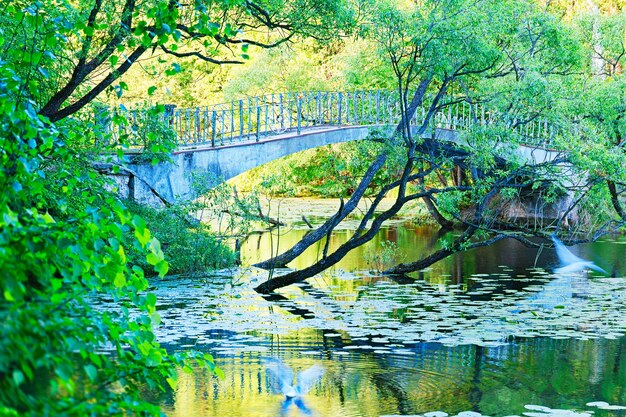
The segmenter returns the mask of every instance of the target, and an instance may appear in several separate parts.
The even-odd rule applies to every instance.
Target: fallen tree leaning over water
[[[401,175],[379,190],[359,225],[347,242],[330,253],[327,243],[319,260],[309,267],[272,278],[255,288],[263,294],[313,276],[334,265],[353,249],[371,240],[386,221],[398,213],[408,202],[422,199],[435,220],[444,227],[453,222],[464,231],[452,242],[444,242],[441,249],[418,260],[388,268],[386,274],[404,274],[422,269],[457,252],[491,244],[506,237],[514,238],[528,245],[535,245],[528,237],[544,237],[566,225],[584,228],[588,239],[595,239],[626,224],[623,207],[625,174],[622,169],[610,174],[600,168],[593,158],[614,150],[605,165],[624,166],[625,153],[617,146],[608,146],[594,136],[597,131],[564,112],[556,113],[551,104],[558,92],[537,90],[537,76],[543,87],[562,80],[578,62],[575,57],[565,61],[564,41],[546,42],[555,22],[538,22],[532,19],[537,10],[527,4],[528,20],[497,22],[500,34],[466,31],[492,7],[517,8],[518,3],[450,2],[435,3],[427,16],[386,9],[372,11],[382,51],[387,55],[398,81],[399,101],[402,117],[392,136],[386,138],[387,147],[370,165],[351,198],[342,205],[335,215],[287,251],[255,265],[267,269],[285,266],[314,243],[329,236],[336,226],[353,212],[375,175],[388,160],[389,153],[403,149],[404,165]],[[466,102],[471,110],[472,125],[456,136],[434,128],[436,117],[459,102]],[[556,125],[550,131],[545,123],[539,125],[544,132],[538,138],[545,149],[548,143],[564,152],[551,151],[541,160],[532,154],[544,152],[541,146],[529,146],[531,157],[521,155],[520,146],[529,142],[529,126],[545,117],[551,117]],[[481,105],[489,100],[497,104],[488,124],[482,122]],[[532,225],[515,221],[520,213],[528,216],[531,203],[536,212],[531,215],[542,220]],[[377,206],[392,190],[397,193],[390,209],[377,213]],[[510,29],[531,21],[540,35],[524,34]],[[519,68],[523,65],[550,68],[541,74],[525,72]],[[425,109],[417,127],[410,124],[418,109]]]

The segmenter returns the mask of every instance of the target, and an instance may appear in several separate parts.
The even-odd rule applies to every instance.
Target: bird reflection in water
[[[588,261],[573,254],[555,235],[551,235],[551,238],[555,246],[556,253],[560,263],[560,267],[554,270],[556,274],[565,274],[583,271],[587,269],[591,269],[604,274],[609,275],[605,270],[596,265],[592,261]]]
[[[271,385],[274,391],[278,393],[282,393],[285,397],[281,405],[281,417],[287,416],[291,409],[295,408],[299,411],[301,415],[312,416],[313,412],[306,404],[303,398],[324,374],[324,368],[318,365],[314,365],[298,374],[296,382],[294,386],[294,371],[278,359],[270,359],[265,362],[265,366],[270,377]]]
[[[303,397],[285,397],[281,405],[281,410],[280,417],[287,417],[290,410],[295,406],[299,410],[301,415],[309,416],[313,415],[312,411],[306,404],[302,398]]]

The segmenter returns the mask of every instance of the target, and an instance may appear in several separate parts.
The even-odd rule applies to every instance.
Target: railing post
[[[281,92],[279,95],[279,103],[280,123],[280,127],[281,131],[285,128],[284,125],[284,108],[283,95]]]
[[[454,113],[455,115],[453,121],[453,129],[457,130],[456,129],[458,125],[459,113],[459,105],[458,103],[454,105],[455,107]]]
[[[217,129],[216,124],[216,114],[215,110],[213,110],[211,116],[211,124],[212,128],[211,139],[211,146],[214,147],[215,147],[216,130]]]
[[[380,122],[380,102],[381,94],[380,90],[377,90],[376,99],[376,124],[378,125]]]
[[[230,116],[229,137],[231,143],[232,143],[235,130],[234,120],[235,114],[234,108],[235,106],[234,102],[231,102]],[[223,111],[222,116],[224,116],[225,112],[226,111]],[[222,137],[222,143],[223,141],[224,134]]]
[[[260,122],[261,110],[260,105],[258,105],[258,100],[257,103],[256,110],[257,108],[256,115],[256,141],[259,142],[260,134],[259,130],[260,126]]]
[[[270,117],[269,115],[270,109],[274,114],[274,94],[272,94],[270,104],[268,105],[266,99],[265,110],[265,131],[264,131],[266,136],[269,135],[270,129],[270,124],[271,122],[273,127],[273,121],[270,121]]]
[[[318,91],[317,94],[317,103],[318,117],[317,124],[321,124],[323,123],[322,116],[322,110],[321,95],[321,91]]]
[[[302,98],[299,94],[297,97],[297,134],[300,135],[301,133],[302,110]]]
[[[252,122],[251,109],[252,105],[251,102],[251,98],[248,98],[247,101],[247,138],[249,141],[252,128]]]
[[[325,114],[326,116],[324,121],[329,124],[331,125],[333,124],[332,111],[332,102],[333,94],[332,92],[328,92],[326,93],[325,104]]]
[[[180,128],[184,143],[188,143],[190,139],[190,134],[189,109],[182,109],[179,111],[180,121]]]
[[[270,134],[271,129],[274,125],[272,119],[275,118],[276,109],[275,104],[275,98],[273,93],[271,96],[271,102],[269,98],[265,100],[265,126],[262,130],[266,136]]]
[[[286,101],[286,107],[288,118],[289,123],[288,124],[288,129],[292,129],[293,127],[294,118],[292,117],[293,113],[292,109],[295,104],[293,100],[293,94],[288,92],[287,94]]]
[[[222,110],[221,121],[221,135],[220,140],[222,147],[224,144],[224,140],[226,129],[226,116],[227,110]],[[231,118],[230,138],[230,142],[232,143],[233,131],[234,122]]]
[[[201,139],[200,119],[200,111],[199,107],[196,107],[195,112],[195,119],[196,143],[200,143],[202,138]]]
[[[342,123],[342,103],[343,95],[340,91],[338,94],[338,125],[341,125]]]
[[[243,139],[243,134],[244,130],[243,123],[243,100],[239,100],[239,113],[240,127],[240,131],[239,140],[242,141]]]

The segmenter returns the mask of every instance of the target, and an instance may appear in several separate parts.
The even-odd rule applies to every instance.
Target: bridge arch
[[[191,184],[193,173],[207,173],[216,178],[225,181],[251,169],[292,154],[326,145],[365,139],[373,126],[353,126],[308,128],[299,134],[290,133],[265,138],[259,141],[212,147],[196,147],[177,150],[171,157],[171,162],[164,162],[153,165],[148,163],[130,164],[128,172],[117,180],[121,188],[126,190],[128,197],[143,203],[152,204],[160,199],[172,203],[194,197]]]

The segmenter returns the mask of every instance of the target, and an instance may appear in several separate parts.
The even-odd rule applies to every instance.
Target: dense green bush
[[[157,343],[153,329],[160,321],[156,308],[156,297],[147,291],[148,283],[141,268],[128,265],[128,247],[161,275],[169,272],[161,246],[140,217],[129,212],[110,192],[105,178],[92,169],[86,157],[65,145],[83,138],[85,143],[93,143],[90,128],[76,129],[67,124],[54,126],[36,113],[36,106],[21,93],[22,80],[8,67],[0,67],[0,242],[0,416],[68,416],[161,415],[159,408],[142,396],[145,388],[160,390],[175,386],[178,367],[188,369],[191,357],[215,371],[211,355],[192,351],[182,354],[170,354]],[[93,297],[113,300],[112,309],[105,311],[93,307]]]
[[[170,273],[183,274],[200,274],[212,269],[219,269],[231,266],[235,263],[235,253],[213,232],[207,223],[201,222],[190,216],[188,211],[183,207],[178,206],[158,210],[149,207],[127,202],[130,210],[143,218],[153,234],[161,243],[164,255],[170,266]],[[141,253],[131,248],[129,255],[129,263],[138,265],[145,269],[150,267]]]

